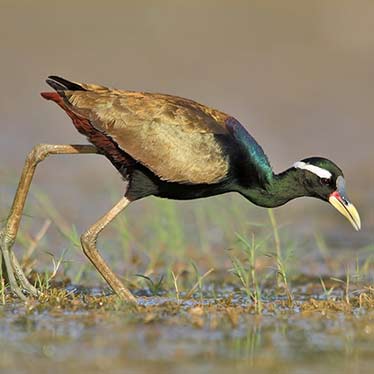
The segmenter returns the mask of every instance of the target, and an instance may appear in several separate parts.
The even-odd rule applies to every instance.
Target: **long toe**
[[[9,284],[11,292],[12,292],[21,299],[21,300],[26,301],[27,297],[26,296],[16,282],[9,282]]]
[[[8,245],[3,238],[4,238],[2,231],[0,234],[0,255],[2,258],[2,265],[4,265],[4,271],[3,275],[8,281],[11,292],[12,292],[22,300],[26,300],[26,297],[22,290],[18,285],[16,275],[12,263],[10,252]]]
[[[11,260],[12,264],[16,277],[17,278],[19,282],[21,287],[29,294],[35,297],[41,296],[41,292],[34,287],[29,281],[24,273],[22,268],[13,252],[11,254]]]

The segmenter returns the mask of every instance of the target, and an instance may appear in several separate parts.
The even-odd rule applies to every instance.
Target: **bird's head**
[[[345,179],[342,171],[338,166],[328,159],[317,157],[312,157],[297,162],[292,166],[299,171],[298,172],[300,178],[299,180],[303,185],[309,196],[316,197],[328,202],[338,210],[343,215],[347,218],[356,230],[360,230],[361,226],[360,217],[355,207],[349,200],[346,194],[345,187]]]

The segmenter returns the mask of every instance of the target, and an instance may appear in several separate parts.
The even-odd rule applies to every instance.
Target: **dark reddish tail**
[[[57,103],[58,103],[63,100],[62,99],[60,95],[56,92],[40,92],[41,96],[47,100],[51,100]]]

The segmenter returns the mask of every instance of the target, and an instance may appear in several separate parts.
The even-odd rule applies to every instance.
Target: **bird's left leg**
[[[16,238],[25,203],[36,168],[38,164],[51,154],[89,154],[98,153],[98,150],[93,145],[59,145],[41,144],[34,147],[26,159],[12,206],[4,227],[0,231],[0,254],[4,261],[4,269],[11,289],[20,299],[25,299],[22,289],[35,296],[39,293],[35,288],[27,279],[17,259],[11,249]]]

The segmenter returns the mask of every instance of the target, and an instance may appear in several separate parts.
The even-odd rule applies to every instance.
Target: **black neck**
[[[249,187],[240,187],[239,192],[252,202],[257,205],[265,207],[275,207],[280,206],[295,198],[308,195],[308,194],[300,180],[300,171],[294,168],[291,168],[279,174],[274,174],[265,188],[253,186]]]

